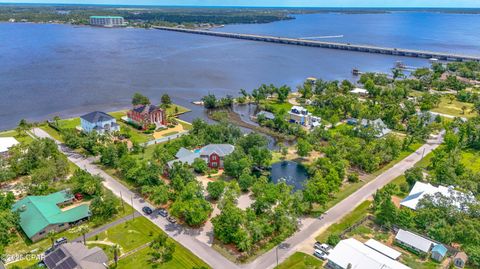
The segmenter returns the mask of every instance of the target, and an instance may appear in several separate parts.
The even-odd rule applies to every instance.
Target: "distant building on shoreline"
[[[117,16],[91,16],[90,19],[90,25],[96,26],[109,27],[120,27],[125,25],[125,21],[123,17]]]

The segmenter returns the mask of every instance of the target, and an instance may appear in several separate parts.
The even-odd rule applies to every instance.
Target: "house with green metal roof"
[[[28,196],[16,202],[13,206],[13,211],[19,213],[20,217],[20,226],[28,237],[34,242],[44,238],[52,229],[56,232],[60,232],[89,218],[91,214],[88,205],[84,204],[64,210],[62,210],[62,207],[69,205],[74,201],[74,197],[68,190],[64,190],[44,196]]]

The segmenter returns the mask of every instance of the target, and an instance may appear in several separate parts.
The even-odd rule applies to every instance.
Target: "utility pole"
[[[134,215],[135,211],[133,204],[133,196],[131,196],[131,200],[132,212],[132,221],[134,219]]]
[[[120,190],[120,194],[122,205],[122,209],[124,213],[125,211],[124,201],[123,198],[122,193]]]

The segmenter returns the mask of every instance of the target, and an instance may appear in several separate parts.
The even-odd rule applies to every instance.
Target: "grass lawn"
[[[480,172],[480,153],[479,151],[469,150],[465,150],[461,152],[461,162],[466,168],[470,169],[474,172]]]
[[[39,127],[46,132],[55,139],[61,142],[65,142],[64,141],[62,137],[58,131],[49,126],[49,125],[46,124]]]
[[[265,104],[264,105],[273,107],[274,113],[278,113],[279,111],[283,109],[288,112],[292,107],[293,105],[287,101],[284,102],[286,103],[279,103],[275,100],[272,100],[270,99],[261,103]]]
[[[164,264],[152,264],[150,261],[150,256],[149,254],[150,250],[148,247],[141,250],[135,253],[120,260],[118,264],[118,268],[125,269],[149,268],[164,269],[190,269],[195,267],[198,268],[202,267],[211,268],[188,250],[176,242],[176,247],[173,256],[172,260]]]
[[[442,97],[440,103],[438,107],[431,110],[431,111],[440,113],[450,115],[457,117],[461,117],[470,118],[476,116],[476,113],[470,113],[472,109],[473,105],[474,104],[462,102],[455,100],[451,103],[450,102],[447,97]],[[463,105],[467,107],[465,114],[462,113],[462,109]]]
[[[415,254],[412,254],[408,255],[402,255],[401,258],[401,262],[408,266],[412,268],[419,269],[432,269],[441,268],[440,264],[433,261],[429,259],[425,261],[420,261],[418,257],[419,256],[413,255]]]
[[[347,215],[339,222],[330,226],[326,230],[316,237],[316,240],[320,242],[326,242],[328,238],[331,234],[340,234],[342,231],[351,226],[365,217],[371,204],[371,201],[365,201],[359,205],[353,211]]]
[[[92,241],[92,243],[99,241],[103,241],[118,244],[121,248],[122,254],[150,242],[155,238],[155,234],[159,232],[159,228],[157,227],[147,219],[143,217],[139,217],[134,219],[110,228],[107,230],[92,238],[87,239],[87,241]]]
[[[33,266],[39,262],[39,260],[33,259],[26,260],[25,258],[25,260],[21,260],[14,263],[11,263],[6,266],[7,269],[12,268],[15,266],[19,267],[20,268],[28,268],[32,266]]]
[[[81,125],[80,118],[78,117],[76,118],[72,118],[59,120],[58,123],[58,127],[62,129],[75,129],[76,127]]]
[[[300,252],[295,252],[295,253],[277,267],[274,268],[279,269],[312,269],[323,268],[323,261],[317,258],[307,254]]]
[[[110,242],[120,245],[122,254],[152,241],[156,235],[164,232],[144,217],[139,217],[137,218],[113,227],[98,235],[98,240],[95,241],[96,237],[87,239],[92,242],[92,246],[99,246],[101,245],[100,241]],[[191,252],[176,242],[176,246],[172,261],[162,265],[157,265],[151,264],[149,253],[150,249],[147,247],[135,253],[120,260],[118,267],[123,269],[134,268],[188,268],[204,266],[208,268],[208,266]],[[103,248],[108,250],[108,246]]]
[[[19,142],[23,144],[29,144],[32,140],[33,142],[33,138],[26,134],[27,135],[22,136],[18,135],[18,133],[14,130],[8,130],[10,131],[6,131],[0,132],[0,137],[13,137]]]

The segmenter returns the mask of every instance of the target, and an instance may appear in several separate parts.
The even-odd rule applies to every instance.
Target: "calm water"
[[[351,68],[357,67],[364,71],[381,71],[388,72],[398,59],[411,66],[423,66],[429,64],[424,60],[314,48],[291,46],[151,30],[135,29],[109,29],[61,25],[0,23],[0,130],[14,127],[20,119],[43,120],[59,115],[63,117],[80,115],[95,110],[111,111],[129,107],[130,98],[135,91],[143,92],[156,102],[165,91],[179,104],[191,107],[194,111],[183,116],[187,121],[203,115],[203,108],[189,104],[208,93],[237,95],[240,88],[250,90],[264,83],[286,84],[294,87],[310,76],[328,79],[351,79]],[[445,51],[478,52],[480,42],[478,32],[480,17],[476,15],[464,15],[404,13],[365,15],[324,14],[298,16],[296,20],[260,25],[232,25],[221,30],[265,33],[286,36],[345,35],[337,40],[384,45],[397,43],[404,47],[413,47]]]
[[[327,41],[344,42],[392,47],[461,53],[475,55],[480,55],[480,28],[480,14],[452,14],[433,12],[394,12],[381,14],[348,14],[332,13],[301,15],[296,17],[296,20],[278,22],[270,24],[242,25],[230,25],[218,30],[229,32],[249,33],[302,38],[308,38]]]
[[[273,164],[271,168],[271,173],[270,177],[274,183],[284,182],[288,185],[293,186],[294,190],[304,189],[304,183],[307,179],[308,175],[305,167],[295,162],[289,161],[282,161]]]

